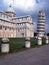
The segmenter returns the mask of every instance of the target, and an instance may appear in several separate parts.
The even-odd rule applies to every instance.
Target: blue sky
[[[45,31],[46,33],[49,32],[49,0],[0,0],[0,11],[6,11],[6,10],[10,4],[11,4],[14,9],[16,13],[16,15],[17,17],[22,16],[28,15],[32,15],[32,18],[35,25],[34,28],[35,26],[35,32],[36,30],[37,25],[36,27],[38,19],[38,13],[40,10],[44,10],[46,14],[46,22]]]

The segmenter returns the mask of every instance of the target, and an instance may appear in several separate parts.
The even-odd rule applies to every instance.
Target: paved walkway
[[[42,46],[39,48],[34,48],[21,52],[14,53],[3,56],[0,56],[0,65],[49,65],[49,45],[44,45],[46,46]]]

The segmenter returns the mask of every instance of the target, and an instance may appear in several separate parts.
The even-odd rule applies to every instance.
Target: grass
[[[24,49],[24,42],[25,42],[24,38],[12,38],[8,39],[10,40],[9,44],[10,42],[10,52],[13,52],[18,51]]]
[[[25,46],[25,38],[9,38],[10,42],[9,40],[10,49],[10,53],[15,52],[21,51],[25,49],[26,49]],[[31,44],[31,48],[39,46],[37,44],[37,39],[35,38],[31,38],[30,40]],[[45,38],[42,38],[42,43],[44,46],[45,42]],[[1,37],[0,39],[0,55],[1,53]]]
[[[45,39],[46,40],[47,39],[43,38],[42,39],[42,45],[45,45],[46,43]]]
[[[37,45],[37,40],[39,39],[33,38],[30,39],[31,45],[31,47],[36,47]]]

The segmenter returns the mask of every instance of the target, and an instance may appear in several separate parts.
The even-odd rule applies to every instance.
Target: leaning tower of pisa
[[[43,11],[39,11],[38,19],[37,28],[37,32],[39,37],[43,37],[45,32],[45,12]]]

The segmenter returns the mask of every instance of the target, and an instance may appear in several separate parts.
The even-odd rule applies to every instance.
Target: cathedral
[[[32,21],[32,16],[28,15],[24,16],[16,17],[16,14],[12,7],[13,6],[9,6],[5,12],[0,11],[0,38],[5,37],[9,37],[7,38],[14,37],[21,37],[19,38],[24,37],[34,37],[34,25]]]

